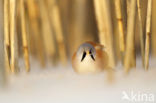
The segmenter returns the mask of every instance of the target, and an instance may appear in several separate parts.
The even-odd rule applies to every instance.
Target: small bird
[[[86,42],[81,45],[80,46],[77,51],[77,52],[74,53],[72,59],[72,65],[74,69],[77,73],[94,73],[104,70],[105,67],[106,69],[108,62],[108,57],[103,45],[96,43],[92,42],[88,41],[90,42]]]

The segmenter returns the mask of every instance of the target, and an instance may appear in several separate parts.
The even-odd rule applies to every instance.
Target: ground
[[[146,71],[142,68],[140,60],[137,60],[137,65],[136,69],[132,69],[128,74],[125,74],[121,65],[119,64],[115,69],[114,81],[110,83],[107,79],[107,74],[105,71],[101,73],[97,74],[80,75],[74,72],[70,64],[66,68],[61,66],[53,67],[49,64],[45,69],[41,69],[41,68],[38,63],[34,62],[31,68],[31,72],[27,74],[25,71],[21,71],[21,73],[17,75],[11,75],[8,79],[8,86],[0,89],[0,103],[130,103],[130,100],[124,99],[122,99],[122,98],[124,94],[122,93],[127,93],[128,96],[132,99],[131,97],[132,93],[138,96],[143,96],[141,95],[147,94],[147,96],[154,95],[154,102],[148,101],[148,97],[142,100],[137,97],[136,97],[134,101],[138,103],[152,103],[156,102],[156,63],[154,59],[150,59],[150,66],[149,71]],[[23,67],[21,66],[21,68],[25,68]],[[144,100],[147,99],[147,101]]]

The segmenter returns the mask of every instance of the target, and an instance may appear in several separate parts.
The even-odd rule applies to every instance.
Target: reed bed
[[[42,37],[41,32],[39,21],[39,10],[38,5],[37,5],[35,0],[29,0],[25,3],[27,3],[28,12],[28,16],[30,21],[29,23],[30,25],[30,29],[31,31],[29,32],[33,39],[30,39],[33,41],[30,41],[30,45],[33,45],[32,48],[29,48],[33,50],[32,52],[35,54],[36,54],[36,56],[39,60],[42,67],[45,67],[45,59],[44,55],[45,57],[44,51],[45,53],[44,48],[43,41]],[[32,49],[33,48],[35,49]]]
[[[59,58],[62,63],[62,64],[66,65],[67,60],[66,53],[65,44],[63,35],[63,31],[61,22],[60,11],[58,5],[57,0],[51,0],[50,2],[50,0],[46,3],[48,4],[48,8],[50,8],[47,10],[51,11],[50,13],[50,17],[51,25],[53,25],[53,27],[55,34],[54,32],[56,39],[56,41],[58,45],[58,50]]]
[[[117,63],[123,62],[123,69],[127,72],[132,68],[136,68],[136,58],[141,55],[143,66],[147,71],[149,67],[149,55],[156,55],[156,48],[155,44],[156,38],[156,30],[154,29],[156,24],[155,20],[156,16],[155,8],[156,2],[151,0],[147,0],[148,3],[144,2],[141,2],[141,0],[110,0],[112,1],[106,0],[66,0],[62,1],[54,0],[4,0],[4,2],[1,0],[0,5],[1,5],[0,14],[0,21],[5,22],[0,24],[0,76],[5,78],[4,74],[17,73],[24,68],[19,68],[19,60],[23,59],[25,62],[25,68],[26,72],[32,71],[31,64],[33,64],[33,60],[40,63],[42,68],[46,68],[47,62],[51,64],[52,68],[60,64],[65,67],[67,63],[71,64],[71,57],[74,51],[76,51],[80,44],[86,41],[91,41],[99,43],[104,46],[109,58],[107,61],[110,68],[115,68]],[[116,56],[118,51],[120,56]],[[118,58],[122,56],[123,60]],[[116,46],[117,43],[120,46]],[[32,60],[29,59],[33,58]]]
[[[50,61],[55,62],[55,57],[57,50],[54,48],[56,48],[55,45],[56,44],[54,40],[55,40],[54,37],[54,32],[52,28],[51,30],[52,26],[51,23],[48,21],[50,20],[49,16],[48,7],[47,9],[46,4],[44,0],[40,0],[39,5],[40,5],[41,17],[42,28],[42,32],[44,35],[43,34],[43,39],[45,47],[45,51],[47,59],[52,60]]]

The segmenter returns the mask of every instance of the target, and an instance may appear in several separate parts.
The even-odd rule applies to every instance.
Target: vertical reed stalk
[[[10,36],[11,50],[11,70],[14,74],[15,73],[18,71],[18,52],[17,47],[18,49],[17,44],[17,36],[15,30],[16,32],[15,28],[16,30],[16,24],[15,19],[16,11],[15,7],[16,9],[16,0],[10,0]]]
[[[149,64],[149,56],[150,44],[150,40],[151,26],[151,19],[152,5],[152,0],[148,0],[148,5],[147,3],[148,7],[147,5],[147,11],[146,24],[146,34],[145,47],[145,69],[148,70]]]
[[[128,17],[130,16],[128,16],[130,12],[131,8],[130,10],[130,6],[131,2],[130,4],[131,0],[126,0],[127,12],[127,21],[128,23]],[[127,25],[128,25],[129,24],[127,24]]]
[[[5,82],[5,67],[4,54],[5,54],[4,51],[4,24],[3,26],[4,18],[4,10],[3,12],[4,8],[3,10],[4,5],[3,4],[3,0],[0,0],[0,87],[2,85],[3,86]]]
[[[112,32],[113,34],[112,29],[111,17],[110,12],[109,1],[105,0],[94,0],[94,1],[96,16],[98,24],[99,35],[100,43],[106,47],[106,50],[109,56],[109,64],[108,64],[110,68],[114,68],[115,64],[115,59],[113,47],[113,41]]]
[[[46,66],[45,65],[44,50],[43,42],[40,31],[40,26],[38,20],[39,16],[37,6],[35,3],[36,3],[35,0],[27,0],[28,13],[30,21],[31,30],[29,31],[33,32],[31,34],[33,35],[34,39],[33,44],[34,42],[35,47],[34,47],[36,51],[37,55],[38,58],[40,62],[42,67]]]
[[[124,35],[125,37],[124,32],[123,23],[123,19],[121,9],[121,1],[119,0],[115,0],[115,6],[116,12],[116,16],[118,24],[119,31],[118,29],[119,33],[119,40],[120,44],[119,42],[120,47],[120,51],[123,52],[125,51],[125,42],[124,37],[125,39]]]
[[[50,21],[48,17],[48,12],[47,8],[45,4],[45,1],[44,0],[40,0],[39,2],[41,15],[42,29],[42,31],[44,42],[45,47],[46,55],[49,59],[54,59],[54,57],[56,54],[56,49],[54,39],[53,31],[51,25],[49,21]]]
[[[137,5],[138,15],[139,25],[140,39],[141,51],[142,61],[144,67],[145,52],[144,45],[145,47],[144,40],[143,27],[142,22],[141,11],[140,0],[137,0]]]
[[[135,56],[134,52],[135,54],[134,49],[135,51],[134,46],[134,36],[135,22],[135,18],[136,12],[135,14],[136,10],[136,0],[131,0],[129,8],[130,9],[128,15],[127,31],[127,35],[126,46],[125,59],[124,64],[125,70],[127,73],[135,61]]]
[[[5,61],[5,65],[7,73],[11,72],[10,71],[10,41],[9,26],[9,0],[4,0],[4,44],[5,58],[4,57]]]
[[[156,3],[156,0],[153,0],[152,3],[152,29],[151,33],[152,31],[151,38],[152,42],[151,40],[152,46],[152,55],[156,57],[156,45],[155,47],[156,43],[156,28],[155,30],[156,24],[156,18],[155,20],[156,16],[156,5],[155,7]]]
[[[21,12],[20,10],[21,22],[22,35],[23,49],[23,53],[25,61],[25,63],[26,71],[29,72],[30,70],[29,57],[28,45],[27,34],[26,29],[26,25],[25,20],[26,22],[25,17],[25,9],[24,0],[20,0],[20,8]]]
[[[105,38],[106,32],[106,30],[104,18],[105,16],[104,15],[104,11],[102,7],[103,7],[103,1],[98,0],[94,0],[94,4],[96,17],[98,24],[99,38],[99,39],[102,45],[103,44],[105,47],[106,45],[106,38],[105,40],[106,36]]]
[[[49,10],[51,11],[50,16],[51,22],[53,26],[55,33],[56,41],[58,45],[58,50],[60,59],[63,64],[66,65],[67,59],[66,55],[66,51],[65,44],[63,36],[63,31],[61,23],[61,20],[59,8],[57,2],[57,0],[51,0],[51,1],[49,0],[48,3],[49,1],[48,6]],[[50,8],[51,6],[51,10]]]

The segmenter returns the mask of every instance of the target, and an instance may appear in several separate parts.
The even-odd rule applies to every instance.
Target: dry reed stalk
[[[35,2],[37,1],[33,0],[27,0],[28,15],[29,17],[31,29],[30,31],[33,32],[30,34],[32,34],[34,38],[33,37],[34,41],[33,40],[34,44],[35,47],[34,47],[36,51],[37,56],[40,62],[42,67],[46,66],[45,65],[44,50],[43,42],[40,31],[40,26],[38,20],[39,15],[38,13],[37,4]]]
[[[58,50],[60,59],[63,64],[66,65],[67,61],[66,51],[65,44],[63,36],[64,36],[63,33],[62,25],[61,24],[61,20],[59,8],[56,0],[50,0],[52,1],[48,0],[48,8],[50,11],[50,19],[51,23],[53,26],[55,34],[57,45],[58,43]]]
[[[72,56],[72,54],[76,51],[78,46],[87,41],[94,41],[95,38],[94,35],[90,35],[93,34],[97,35],[95,34],[93,30],[96,28],[94,26],[94,29],[91,28],[91,25],[94,25],[95,26],[95,24],[90,24],[95,22],[90,22],[93,16],[94,17],[90,12],[94,13],[93,12],[93,9],[95,8],[91,7],[90,8],[90,4],[91,2],[87,0],[75,0],[68,5],[70,5],[69,8],[70,8],[69,11],[70,13],[68,15],[70,14],[70,16],[68,16],[68,20],[69,24],[68,29],[69,30],[68,33],[70,35],[67,35],[68,40],[67,41],[69,45],[69,51],[70,51],[69,55]],[[72,37],[74,40],[73,42],[71,39]]]
[[[126,47],[125,58],[124,63],[125,71],[128,72],[131,67],[134,66],[135,60],[135,56],[134,52],[135,54],[134,49],[135,51],[134,46],[134,36],[135,22],[136,5],[136,0],[131,0],[131,2],[129,8],[130,9],[131,9],[128,14],[127,30],[127,34]]]
[[[125,36],[126,38],[127,26],[127,4],[126,4],[128,0],[121,0],[121,12],[122,10],[121,14],[122,12],[123,23]],[[125,48],[126,50],[126,45]]]
[[[152,31],[151,38],[152,42],[151,40],[152,46],[152,55],[156,57],[156,45],[155,47],[156,43],[156,28],[155,30],[156,24],[156,18],[155,20],[156,16],[156,5],[155,7],[156,3],[156,0],[153,0],[152,3],[152,29],[151,33]]]
[[[106,36],[105,37],[106,34],[106,30],[104,18],[105,16],[104,15],[104,11],[102,7],[103,7],[103,1],[98,0],[94,0],[94,4],[96,17],[98,24],[99,37],[100,43],[104,45],[105,47],[106,43],[106,38],[105,40]]]
[[[0,0],[0,24],[1,22],[0,27],[0,86],[3,86],[6,80],[5,75],[5,67],[4,54],[5,54],[4,51],[4,24],[3,26],[4,18],[4,10],[3,12],[4,8],[3,10],[4,5],[3,4],[3,0]]]
[[[130,4],[131,0],[126,0],[127,12],[127,21],[128,23],[128,17],[130,16],[128,16],[131,9],[130,10],[130,6],[131,2]],[[128,25],[129,24],[127,24],[127,25]]]
[[[26,71],[29,72],[30,70],[29,56],[28,45],[27,34],[26,29],[26,25],[25,21],[26,23],[25,16],[25,9],[24,0],[20,0],[20,8],[21,12],[20,10],[21,23],[22,35],[23,49],[23,53],[25,61],[25,63]]]
[[[31,20],[30,15],[30,14],[28,10],[29,9],[25,9],[28,8],[28,4],[27,0],[24,0],[25,10],[25,25],[26,23],[25,27],[26,25],[27,40],[29,48],[28,47],[29,51],[29,55],[33,56],[31,57],[39,58],[37,54],[36,48],[38,47],[35,46],[35,42],[34,41],[36,40],[34,35],[33,32],[34,32],[32,28],[31,22],[30,18]]]
[[[145,47],[144,40],[143,27],[142,21],[141,12],[140,0],[137,0],[137,6],[138,10],[137,8],[138,12],[138,16],[139,24],[139,28],[140,32],[139,30],[140,34],[140,38],[141,52],[143,67],[144,66],[145,52],[144,45]]]
[[[28,38],[29,50],[29,54],[34,57],[37,58],[37,54],[36,47],[34,42],[35,40],[35,36],[33,35],[33,31],[31,27],[31,24],[30,19],[27,11],[25,15],[26,19],[25,17],[26,22],[27,34],[28,34],[27,38],[28,36],[27,40]]]
[[[16,49],[18,49],[17,45],[17,41],[16,28],[16,20],[15,22],[16,8],[15,10],[16,6],[16,0],[10,0],[10,37],[11,51],[11,71],[14,73],[18,72],[18,50]]]
[[[125,42],[124,38],[125,38],[123,24],[123,19],[121,9],[121,1],[119,0],[115,0],[115,6],[116,12],[116,16],[118,24],[119,31],[118,29],[119,33],[119,40],[120,44],[119,42],[120,47],[120,51],[123,52],[125,51]]]
[[[146,34],[145,47],[145,69],[148,70],[149,64],[149,56],[150,44],[150,40],[151,26],[151,17],[152,13],[151,15],[152,9],[152,0],[148,0],[148,5],[147,3],[148,7],[147,5],[147,11],[146,24]]]
[[[110,68],[114,68],[115,66],[115,62],[113,46],[112,28],[111,17],[110,12],[109,1],[105,0],[94,0],[94,1],[96,16],[98,24],[99,35],[100,43],[106,47],[106,50],[109,56],[109,64],[108,64]]]
[[[54,58],[56,54],[56,47],[55,46],[54,37],[51,25],[49,21],[50,21],[48,17],[48,12],[47,8],[45,4],[45,1],[44,0],[40,0],[39,2],[41,15],[42,28],[42,32],[44,41],[46,56],[50,59],[55,59]],[[56,62],[54,60],[52,61]]]
[[[127,5],[127,29],[129,24],[128,23],[129,18],[131,18],[129,15],[131,11],[131,3],[132,1],[131,0],[127,0],[126,3],[127,3],[126,7]],[[136,65],[135,51],[135,47],[133,47],[133,52],[132,53],[133,57],[132,55],[131,58],[130,68],[133,67],[137,66]],[[133,39],[132,45],[135,45],[135,39]],[[134,30],[135,32],[135,29]],[[134,35],[134,37],[135,37],[135,36]]]
[[[7,73],[11,72],[10,71],[10,41],[9,26],[9,0],[4,0],[4,44],[5,58],[4,57],[5,61],[5,65]]]

